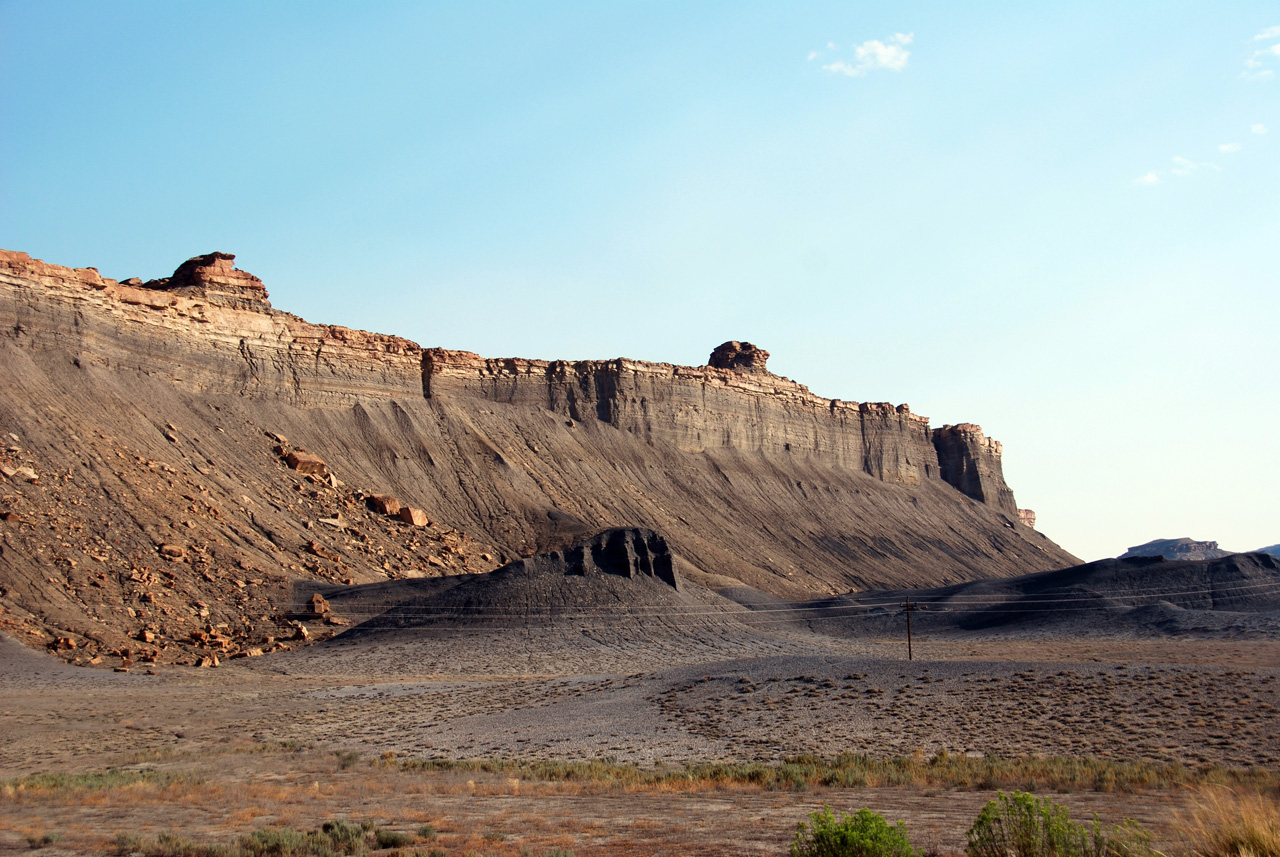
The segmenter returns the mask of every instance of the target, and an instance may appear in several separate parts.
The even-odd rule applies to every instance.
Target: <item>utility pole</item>
[[[907,631],[908,657],[909,661],[913,660],[912,645],[911,618],[911,612],[918,607],[912,604],[908,595],[902,607],[906,613],[907,621]]]

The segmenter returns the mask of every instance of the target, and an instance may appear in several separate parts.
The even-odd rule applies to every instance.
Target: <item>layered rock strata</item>
[[[543,407],[574,421],[598,420],[657,445],[669,446],[693,454],[712,448],[758,451],[781,455],[816,455],[850,469],[860,470],[883,481],[915,486],[925,480],[943,480],[970,497],[1018,516],[1012,493],[1002,478],[1000,443],[983,437],[980,427],[968,423],[930,431],[928,418],[911,413],[909,406],[819,398],[802,384],[766,372],[710,367],[689,367],[624,359],[578,362],[483,358],[470,352],[427,349],[423,355],[424,389],[429,397],[478,397],[505,404]]]
[[[119,621],[130,638],[158,624],[150,588],[167,579],[190,603],[170,611],[213,626],[234,622],[236,608],[268,613],[239,584],[282,579],[372,582],[384,577],[489,570],[519,558],[549,553],[608,527],[642,527],[662,534],[690,579],[719,586],[746,583],[776,594],[796,596],[874,586],[932,585],[1071,565],[1074,558],[1020,522],[1000,473],[1000,448],[974,427],[931,430],[927,420],[900,406],[826,399],[766,370],[766,353],[746,343],[728,344],[716,366],[689,367],[629,360],[557,362],[488,359],[466,352],[423,348],[405,339],[306,321],[273,308],[260,281],[221,252],[193,258],[163,280],[110,280],[94,269],[52,266],[21,253],[0,252],[0,369],[6,376],[6,396],[0,398],[0,434],[14,439],[0,476],[1,604],[35,628],[88,631],[115,619],[101,592],[120,590],[129,610]],[[368,508],[373,496],[394,497],[427,522],[406,524]],[[285,458],[304,449],[324,464],[323,474],[291,469]],[[160,551],[165,544],[184,548],[177,560]],[[178,578],[156,576],[157,563]]]
[[[170,277],[143,283],[137,277],[122,282],[102,276],[95,268],[70,268],[48,264],[25,253],[0,250],[0,328],[14,344],[30,352],[64,353],[81,364],[166,378],[192,392],[239,395],[284,400],[304,406],[349,406],[360,397],[421,396],[421,347],[405,339],[332,325],[317,325],[272,308],[259,278],[233,268],[231,254],[215,253],[189,259]]]
[[[1011,515],[1018,516],[1019,512],[1011,490],[1004,481],[1001,462],[1003,450],[1000,442],[984,436],[980,426],[968,422],[955,425],[947,425],[933,431],[931,437],[939,457],[941,478],[967,496],[996,507]]]

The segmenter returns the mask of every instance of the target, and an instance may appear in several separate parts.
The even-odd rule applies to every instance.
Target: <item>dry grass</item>
[[[477,793],[513,793],[511,783],[541,784],[559,793],[587,793],[600,790],[700,792],[717,789],[806,790],[817,787],[852,788],[905,786],[988,790],[1133,792],[1210,785],[1240,787],[1253,791],[1280,793],[1280,773],[1264,768],[1197,767],[1174,763],[1122,762],[1094,758],[967,756],[942,752],[927,758],[922,754],[882,759],[848,753],[827,759],[806,755],[775,763],[700,763],[652,768],[608,761],[410,760],[399,763],[403,771],[481,773],[505,778],[505,782],[480,784],[468,779],[466,786]]]
[[[1180,828],[1185,838],[1187,851],[1199,857],[1280,857],[1280,797],[1218,788],[1203,791],[1190,817],[1181,821]]]

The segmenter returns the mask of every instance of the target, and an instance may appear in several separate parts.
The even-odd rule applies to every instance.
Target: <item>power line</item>
[[[903,606],[902,601],[814,605],[803,602],[757,609],[743,606],[739,609],[711,607],[699,610],[672,610],[662,605],[642,605],[637,607],[606,610],[527,611],[517,612],[447,607],[392,605],[384,610],[365,611],[353,610],[343,611],[339,602],[336,612],[344,616],[376,618],[383,616],[423,619],[437,618],[443,620],[543,619],[553,621],[632,618],[642,620],[707,619],[716,618],[741,622],[748,625],[822,621],[826,619],[853,618],[856,614]],[[1004,599],[953,599],[937,602],[938,612],[952,612],[948,608],[959,605],[976,610],[983,608],[1003,612],[1075,612],[1089,610],[1110,611],[1148,606],[1129,604],[1120,605],[1091,603],[1065,610],[1055,605],[1097,601],[1108,596],[1059,598],[1024,596]],[[1220,587],[1126,596],[1131,599],[1165,600],[1169,597],[1200,595],[1227,596],[1231,594],[1270,589],[1280,591],[1280,581],[1229,587]],[[930,609],[930,604],[916,599],[911,610]],[[783,614],[774,619],[770,614]]]

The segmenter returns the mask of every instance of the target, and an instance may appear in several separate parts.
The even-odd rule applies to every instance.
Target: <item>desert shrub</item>
[[[130,854],[143,851],[144,840],[139,834],[132,832],[122,832],[117,834],[114,841],[114,850],[121,854]]]
[[[345,751],[341,750],[334,753],[340,770],[347,770],[354,766],[360,759],[360,755],[353,751]]]
[[[377,829],[374,834],[375,843],[379,849],[399,848],[403,847],[411,843],[413,839],[411,835],[402,832],[384,829]]]
[[[334,850],[341,854],[356,855],[362,854],[365,849],[365,834],[367,830],[364,824],[342,819],[332,819],[323,823],[320,830],[321,834],[328,839]]]
[[[1038,798],[1028,793],[1015,791],[1008,796],[1002,792],[985,806],[967,833],[966,854],[970,857],[1153,857],[1149,834],[1132,820],[1105,828],[1095,815],[1090,826],[1072,822],[1067,809],[1051,800]]]
[[[810,824],[799,823],[790,851],[792,857],[919,857],[919,852],[910,845],[904,824],[900,821],[892,826],[879,814],[869,809],[861,809],[852,815],[843,814],[837,819],[828,805],[822,811],[810,813]]]
[[[340,854],[353,853],[335,848],[333,840],[324,834],[300,831],[290,828],[261,828],[241,837],[237,844],[239,853],[248,857],[335,857]]]
[[[1199,857],[1280,857],[1280,799],[1256,794],[1239,794],[1230,790],[1223,789],[1202,793],[1189,819],[1180,820],[1179,828],[1186,842],[1188,852]]]
[[[552,848],[544,852],[543,857],[575,857],[573,850],[557,847],[556,848]]]
[[[427,840],[433,840],[436,836],[436,832],[431,824],[422,824],[417,829],[416,834],[420,839]]]
[[[61,840],[61,834],[45,832],[41,834],[28,836],[27,839],[28,846],[32,849],[39,849],[53,844]]]

